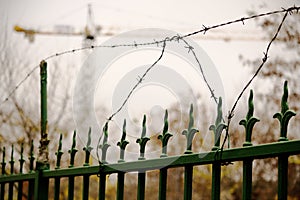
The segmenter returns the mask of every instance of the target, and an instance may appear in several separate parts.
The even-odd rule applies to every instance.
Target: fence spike
[[[107,164],[106,157],[107,151],[109,146],[111,146],[107,143],[108,137],[108,122],[106,122],[104,127],[103,128],[103,132],[104,136],[102,145],[99,145],[100,150],[101,148],[102,153],[101,157],[101,161],[103,164]]]
[[[56,153],[55,154],[57,157],[56,165],[55,169],[59,169],[60,168],[61,158],[63,153],[62,148],[62,134],[60,134],[59,142],[58,145],[58,149]]]
[[[288,83],[286,80],[284,83],[282,100],[281,101],[281,112],[274,114],[273,118],[277,118],[280,124],[280,136],[279,141],[284,141],[288,140],[287,137],[287,129],[289,121],[292,117],[296,115],[297,114],[293,111],[289,109],[288,102]]]
[[[89,166],[90,152],[91,152],[93,148],[91,146],[91,128],[90,126],[88,133],[88,138],[87,142],[86,147],[83,148],[83,149],[85,152],[86,153],[84,166]]]
[[[76,131],[74,131],[73,136],[72,142],[72,146],[70,150],[68,151],[70,155],[70,163],[69,168],[70,168],[74,167],[75,157],[76,154],[78,150],[76,148]]]
[[[222,99],[220,96],[219,99],[217,109],[217,116],[215,122],[215,124],[210,126],[209,129],[213,131],[215,139],[215,144],[212,150],[218,150],[220,146],[220,139],[222,131],[227,127],[222,121],[223,114],[222,111]]]
[[[145,149],[146,143],[151,139],[146,136],[146,116],[145,114],[143,118],[142,129],[141,138],[139,138],[135,141],[140,145],[140,157],[137,159],[141,160],[145,160],[144,153],[145,155]]]
[[[189,118],[189,122],[188,129],[183,130],[182,134],[186,136],[187,141],[187,145],[186,149],[185,154],[191,154],[192,152],[192,143],[195,133],[200,132],[192,126],[194,126],[193,106],[193,104],[191,104],[190,107]]]
[[[162,134],[158,135],[158,139],[161,140],[162,144],[162,152],[160,157],[167,157],[167,146],[169,139],[173,136],[172,134],[168,132],[168,125],[169,127],[168,120],[168,112],[169,111],[165,110],[164,122],[164,126]]]
[[[15,161],[14,160],[14,145],[12,144],[11,154],[11,158],[9,162],[10,164],[11,169],[10,170],[11,174],[15,173],[14,172],[14,165]]]
[[[32,139],[31,141],[31,145],[29,157],[30,164],[29,168],[31,173],[34,169],[34,159],[35,161],[34,152],[34,143]]]
[[[122,140],[117,143],[117,144],[120,148],[120,160],[119,158],[118,162],[125,162],[124,157],[125,150],[126,146],[130,143],[126,140],[126,119],[124,119],[123,126],[123,131],[121,139]]]
[[[3,151],[2,154],[2,163],[1,161],[2,169],[2,175],[3,175],[7,174],[5,172],[6,161],[5,160],[5,154],[6,150],[4,146],[2,150]]]
[[[254,112],[253,95],[253,90],[250,90],[250,93],[248,101],[248,112],[245,119],[242,119],[239,123],[239,124],[244,126],[245,128],[246,135],[246,139],[243,145],[244,146],[250,146],[252,145],[251,141],[252,131],[255,124],[256,123],[260,121],[258,118],[254,117],[253,116]]]
[[[20,171],[19,171],[21,175],[23,172],[23,165],[25,161],[23,154],[24,150],[24,143],[22,143],[21,146],[20,159],[19,158],[20,166]]]

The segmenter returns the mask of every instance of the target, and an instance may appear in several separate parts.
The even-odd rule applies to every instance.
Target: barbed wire
[[[223,23],[215,25],[209,27],[209,26],[202,25],[202,29],[180,36],[181,39],[202,33],[204,34],[209,30],[218,28],[232,24],[239,23],[240,21],[244,25],[245,21],[252,19],[268,16],[280,13],[289,12],[289,13],[296,10],[298,12],[300,8],[299,6],[295,6],[290,7],[287,9],[282,8],[281,10],[277,10],[269,12],[263,13],[241,18]],[[154,42],[138,43],[121,44],[109,45],[94,45],[78,48],[73,49],[53,54],[43,59],[41,59],[46,61],[55,57],[61,56],[67,54],[73,53],[81,51],[88,50],[96,48],[107,48],[128,47],[136,47],[141,46],[158,45],[168,40],[163,39],[158,41],[154,40]],[[39,69],[39,65],[37,65],[18,83],[8,94],[0,103],[0,107],[11,98],[11,97],[18,89],[33,73],[38,67]],[[175,39],[173,36],[173,40],[178,38],[178,36],[175,36]]]
[[[249,81],[248,81],[239,94],[233,105],[231,109],[228,113],[227,120],[226,134],[221,147],[221,152],[223,149],[226,141],[229,136],[229,130],[232,117],[233,119],[235,109],[239,101],[245,92],[252,82],[257,76],[267,61],[269,57],[268,55],[269,53],[270,48],[272,44],[276,39],[286,19],[288,15],[288,14],[292,14],[292,11],[288,9],[287,9],[279,25],[278,26],[277,30],[272,38],[268,44],[264,53],[263,51],[264,56],[263,56],[261,64],[259,66]],[[297,13],[298,11],[300,9],[297,9]]]
[[[211,96],[217,104],[217,98],[214,93],[213,89],[208,82],[205,75],[200,62],[195,52],[193,47],[184,39],[201,33],[206,34],[209,30],[237,23],[242,22],[243,26],[246,20],[248,20],[280,13],[285,13],[283,18],[275,34],[271,40],[268,44],[261,64],[258,68],[255,73],[252,77],[247,83],[242,90],[234,103],[232,109],[228,112],[226,133],[221,149],[223,149],[224,145],[229,134],[229,129],[231,120],[234,114],[234,111],[239,101],[248,87],[257,76],[260,71],[268,60],[268,56],[269,50],[272,44],[276,39],[288,14],[292,14],[295,9],[298,13],[300,7],[293,6],[287,9],[277,10],[270,12],[263,13],[242,18],[211,26],[202,25],[202,29],[180,36],[181,35],[176,35],[172,37],[167,37],[161,40],[141,43],[136,43],[136,42],[124,44],[106,45],[93,45],[74,49],[60,52],[49,56],[43,59],[45,61],[63,55],[85,50],[97,48],[106,48],[129,47],[137,47],[154,45],[158,46],[162,44],[162,48],[161,53],[158,59],[149,67],[147,69],[141,77],[138,77],[138,81],[133,87],[130,91],[125,99],[118,109],[107,119],[107,123],[111,121],[115,115],[119,113],[124,107],[134,91],[142,82],[148,73],[162,58],[164,54],[167,42],[176,41],[183,41],[187,45],[188,53],[191,52],[193,55],[198,65],[203,78],[211,94]],[[1,107],[18,89],[33,73],[40,65],[37,65],[20,81],[8,95],[0,104]],[[98,150],[102,135],[99,138],[97,148],[97,156],[98,154]],[[98,156],[98,161],[100,161]]]

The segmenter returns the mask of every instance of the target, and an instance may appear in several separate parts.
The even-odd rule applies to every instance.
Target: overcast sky
[[[209,26],[236,19],[247,16],[249,11],[264,12],[288,7],[299,4],[299,1],[284,0],[272,1],[264,1],[252,0],[242,1],[238,0],[222,1],[201,1],[197,0],[177,1],[171,0],[163,1],[159,0],[143,1],[138,0],[116,1],[92,1],[76,0],[68,1],[54,0],[50,1],[42,0],[0,0],[1,33],[8,33],[8,41],[13,41],[17,52],[32,64],[28,69],[33,68],[41,59],[58,52],[75,48],[81,47],[82,43],[82,37],[48,36],[36,36],[35,40],[32,44],[20,33],[13,32],[13,26],[16,25],[37,30],[53,30],[59,25],[66,25],[74,27],[75,30],[82,30],[86,24],[87,20],[87,5],[91,4],[93,9],[94,21],[96,25],[100,25],[106,31],[113,31],[117,34],[130,30],[141,28],[161,28],[171,30],[180,33],[186,33],[201,29],[203,25]],[[262,53],[265,49],[268,41],[256,41],[248,40],[244,41],[236,40],[232,40],[228,42],[221,40],[206,40],[195,38],[194,39],[204,50],[209,56],[215,65],[220,75],[224,85],[225,93],[231,103],[235,98],[245,81],[249,76],[247,69],[243,67],[238,58],[240,54],[247,58],[253,58],[262,57]],[[263,36],[253,20],[245,22],[244,26],[240,23],[220,29],[223,34],[237,34],[245,35],[250,34],[250,37],[259,37]],[[79,59],[77,71],[84,62],[81,55],[75,59]],[[96,39],[99,44],[110,37],[108,37],[101,37]],[[25,53],[21,52],[25,50],[31,53],[30,60]],[[66,58],[64,62],[68,62],[70,58]]]

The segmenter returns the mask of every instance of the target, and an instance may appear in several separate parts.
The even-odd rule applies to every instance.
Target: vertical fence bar
[[[138,187],[137,196],[137,200],[144,200],[145,198],[145,187],[146,175],[145,171],[142,171],[138,173]]]
[[[12,145],[11,156],[11,160],[9,161],[10,163],[10,174],[14,174],[14,161],[15,163],[13,155],[14,153],[14,145]],[[9,182],[9,187],[8,200],[12,200],[13,198],[13,190],[14,182],[9,181],[11,182]]]
[[[161,168],[163,169],[160,169],[159,187],[159,200],[166,200],[167,184],[167,175],[168,171],[167,170],[169,169],[165,168]]]
[[[193,171],[193,166],[187,165],[189,166],[185,166],[184,179],[184,200],[191,200],[192,198],[192,187]]]
[[[196,133],[199,131],[193,127],[194,125],[193,106],[193,104],[191,104],[190,107],[189,116],[189,120],[188,129],[185,130],[181,133],[186,136],[187,143],[186,148],[186,150],[184,154],[189,154],[193,153],[192,150],[192,144],[195,133]],[[184,200],[191,200],[192,198],[192,186],[193,170],[193,166],[189,165],[187,165],[186,167],[185,165],[184,180]]]
[[[243,192],[242,196],[243,200],[251,200],[252,192],[252,164],[253,160],[251,159],[247,160],[244,160],[243,163]]]
[[[281,112],[274,114],[273,118],[277,118],[280,124],[280,135],[279,142],[284,141],[288,141],[287,136],[287,131],[289,120],[297,114],[294,111],[290,110],[288,104],[288,83],[286,80],[284,83],[282,99],[281,100]],[[288,191],[287,189],[288,187],[288,155],[280,155],[278,158],[278,199],[282,200],[286,200]]]
[[[220,190],[221,174],[221,163],[217,161],[213,163],[212,168],[212,182],[211,199],[214,200],[219,200],[220,198]]]
[[[219,200],[220,198],[220,192],[221,172],[221,167],[220,156],[218,156],[222,154],[222,149],[220,149],[220,139],[222,131],[226,128],[226,126],[222,121],[223,116],[222,111],[222,98],[220,97],[218,102],[217,111],[217,117],[215,121],[215,124],[210,126],[209,129],[213,131],[214,135],[214,142],[215,144],[211,151],[215,151],[215,160],[213,164],[212,165],[212,183],[211,198],[214,200]]]
[[[105,174],[101,172],[100,171],[99,179],[100,177],[99,184],[99,195],[98,193],[99,197],[99,200],[105,200],[105,196],[106,184],[106,174]]]
[[[23,142],[21,145],[21,152],[19,161],[20,163],[20,169],[19,173],[22,174],[23,172],[23,165],[25,161],[23,157],[23,150],[24,152]],[[19,181],[18,184],[18,200],[22,200],[23,190],[23,181]]]
[[[288,189],[288,156],[283,155],[278,157],[278,199],[283,200],[287,200],[288,192],[287,187]]]
[[[30,169],[29,173],[33,173],[34,169],[34,159],[35,161],[34,152],[34,144],[32,139],[31,144],[29,159],[29,171]],[[28,183],[29,184],[28,187],[28,199],[31,200],[33,199],[34,189],[34,180],[29,180]]]
[[[62,147],[62,134],[60,134],[59,142],[58,145],[58,149],[56,153],[55,154],[57,158],[56,162],[56,166],[55,169],[60,169],[61,158],[63,154]],[[60,177],[55,177],[54,180],[54,200],[59,200],[60,190]]]
[[[3,173],[1,173],[3,177],[6,173],[5,172],[6,161],[5,163],[5,147],[3,147],[2,152],[3,150],[2,155],[1,169],[2,167],[1,172]],[[5,192],[5,183],[1,183],[0,199],[0,200],[4,200]]]
[[[85,157],[85,161],[84,166],[88,167],[89,165],[90,156],[90,152],[91,152],[93,148],[89,145],[91,145],[91,128],[89,128],[88,134],[88,138],[87,142],[86,147],[83,148],[86,154]],[[83,184],[82,199],[84,200],[88,200],[89,196],[89,188],[90,176],[88,175],[84,175],[83,178]]]
[[[78,150],[76,148],[76,131],[74,131],[72,142],[72,146],[70,150],[68,151],[70,155],[70,163],[69,168],[73,168],[74,166],[75,160],[75,156]],[[68,194],[68,198],[69,200],[73,200],[74,198],[74,181],[75,177],[73,176],[69,176]]]
[[[245,128],[245,141],[243,145],[244,147],[248,146],[252,146],[251,139],[253,128],[256,123],[260,121],[257,117],[253,117],[254,112],[253,95],[253,90],[250,90],[250,93],[248,101],[248,112],[245,119],[242,119],[239,123],[239,124],[244,126]],[[250,200],[252,195],[252,175],[253,159],[248,159],[243,161],[243,192],[242,196],[243,200]]]
[[[123,200],[124,196],[124,181],[125,173],[123,172],[118,172],[118,176],[117,189],[117,200]]]
[[[123,131],[121,139],[117,144],[120,148],[120,156],[118,162],[119,163],[125,162],[124,155],[125,157],[125,150],[126,146],[130,143],[126,140],[126,121],[124,118],[123,127]],[[124,186],[125,172],[119,171],[121,172],[118,172],[117,192],[117,200],[123,200],[124,196]]]

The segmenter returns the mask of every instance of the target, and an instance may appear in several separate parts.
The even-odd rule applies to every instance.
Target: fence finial
[[[5,147],[3,147],[2,152],[2,160],[1,164],[2,166],[2,175],[3,175],[7,174],[5,172],[6,161],[5,160],[5,154],[6,150]]]
[[[190,105],[189,120],[188,129],[183,130],[182,134],[186,136],[187,142],[186,151],[183,153],[187,154],[191,154],[192,152],[192,143],[195,133],[196,133],[199,131],[193,127],[194,125],[193,107],[193,104]]]
[[[21,146],[20,159],[19,160],[20,166],[20,170],[19,171],[21,175],[23,172],[23,165],[25,161],[23,154],[24,152],[24,143],[22,143]]]
[[[103,164],[107,164],[106,159],[107,150],[110,145],[107,143],[108,135],[108,122],[106,122],[104,127],[103,128],[103,132],[104,136],[102,145],[98,145],[100,146],[97,148],[101,149],[102,153],[101,158],[101,163]]]
[[[10,167],[10,173],[13,174],[14,172],[14,162],[15,164],[14,157],[14,146],[12,143],[11,152],[11,158],[9,162],[11,166]]]
[[[72,146],[70,150],[68,151],[70,155],[70,163],[69,168],[73,167],[75,162],[75,156],[78,150],[76,148],[76,131],[74,131],[72,141]]]
[[[136,143],[139,143],[140,147],[140,157],[137,159],[141,160],[144,160],[145,159],[144,155],[145,153],[145,149],[146,143],[150,140],[147,136],[146,138],[146,116],[145,114],[143,118],[142,129],[141,138],[138,138],[136,141]]]
[[[117,144],[120,148],[120,160],[119,158],[118,162],[125,162],[124,157],[125,150],[126,146],[130,143],[126,140],[126,119],[124,119],[123,126],[123,130],[122,134],[121,141],[120,140]]]
[[[162,134],[158,135],[158,139],[161,140],[162,144],[162,153],[160,157],[167,157],[167,146],[169,139],[169,138],[173,136],[172,134],[168,132],[168,112],[166,109],[164,119],[164,126]]]
[[[89,166],[90,152],[92,151],[93,147],[89,146],[91,145],[91,128],[90,126],[88,133],[88,138],[87,143],[85,147],[82,149],[84,150],[86,154],[85,159],[85,163],[82,165],[87,166]]]
[[[288,101],[287,103],[288,97],[288,83],[286,80],[284,83],[282,100],[281,101],[281,112],[274,114],[273,118],[277,118],[279,120],[280,126],[280,136],[279,141],[286,141],[287,139],[287,129],[289,121],[292,117],[296,115],[295,111],[289,110]]]
[[[61,158],[63,153],[62,148],[62,134],[60,134],[59,142],[58,147],[58,149],[56,153],[55,154],[57,157],[56,165],[55,169],[59,169],[60,167]]]
[[[239,123],[239,124],[244,126],[245,128],[246,136],[246,140],[243,145],[244,146],[250,146],[252,145],[251,141],[252,131],[255,124],[256,123],[260,121],[258,118],[254,117],[253,116],[254,111],[253,98],[253,90],[250,90],[250,93],[248,101],[248,112],[245,119],[241,120]]]
[[[212,150],[218,150],[220,146],[220,139],[222,131],[227,127],[226,124],[225,125],[222,121],[223,112],[222,114],[222,99],[223,98],[219,97],[219,100],[217,108],[217,116],[215,122],[215,124],[210,126],[209,129],[213,131],[215,138],[215,144]]]

